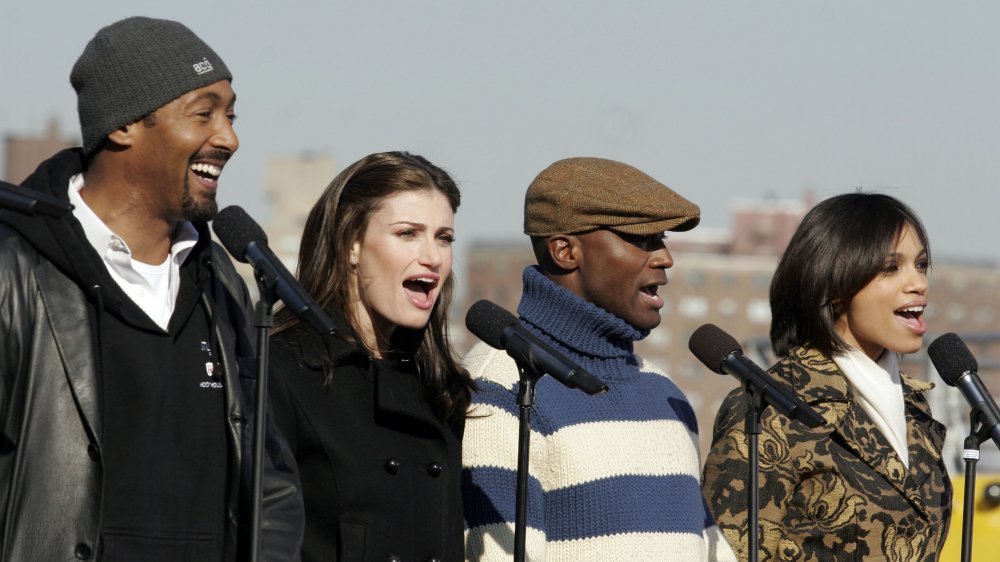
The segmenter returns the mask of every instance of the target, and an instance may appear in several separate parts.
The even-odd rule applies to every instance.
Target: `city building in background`
[[[270,207],[269,219],[263,222],[262,227],[268,237],[268,245],[291,273],[295,274],[300,240],[309,211],[337,172],[334,159],[331,155],[315,153],[306,153],[296,156],[278,156],[267,159],[264,188]],[[252,266],[234,261],[237,270],[247,284],[252,298],[256,301],[259,295]]]
[[[5,135],[4,144],[4,157],[3,180],[15,184],[19,184],[27,178],[36,168],[39,164],[61,150],[80,145],[79,137],[63,134],[60,130],[58,120],[52,117],[48,123],[45,131],[40,134],[21,134],[9,133]]]
[[[295,271],[300,240],[308,213],[337,172],[334,158],[329,154],[305,153],[297,156],[272,157],[268,160],[265,175],[264,189],[271,206],[270,218],[265,226],[271,248],[283,261],[290,271]]]

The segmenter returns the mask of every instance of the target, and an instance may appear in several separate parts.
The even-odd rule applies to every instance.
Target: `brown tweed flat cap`
[[[545,237],[560,234],[582,233],[604,227],[621,233],[644,236],[666,231],[685,231],[694,228],[700,221],[699,207],[638,169],[617,161],[591,157],[576,157],[557,161],[541,172],[530,185],[525,196],[524,229],[526,235]]]

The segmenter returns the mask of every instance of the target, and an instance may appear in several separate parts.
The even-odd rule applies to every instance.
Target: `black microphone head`
[[[725,374],[722,367],[727,356],[734,351],[742,352],[742,347],[732,336],[713,324],[704,324],[693,332],[689,340],[689,350],[709,369],[720,374]]]
[[[503,334],[504,330],[518,320],[510,312],[488,300],[480,300],[473,304],[468,311],[466,317],[466,326],[468,330],[490,346],[497,349],[504,349]]]
[[[218,239],[230,254],[237,260],[244,263],[248,262],[245,256],[247,248],[252,241],[267,245],[267,237],[262,228],[239,206],[230,206],[221,210],[214,219],[212,227]]]
[[[965,373],[978,371],[978,363],[974,356],[959,336],[953,333],[947,333],[937,338],[928,346],[927,353],[942,379],[950,386],[955,386],[957,382]]]

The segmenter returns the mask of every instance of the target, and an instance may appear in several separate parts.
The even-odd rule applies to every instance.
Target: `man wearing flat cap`
[[[184,24],[135,16],[100,29],[71,69],[70,81],[77,94],[83,146],[57,153],[25,180],[22,189],[73,204],[72,212],[60,218],[0,212],[0,475],[0,560],[227,561],[246,558],[250,531],[252,434],[256,376],[248,291],[223,250],[212,242],[206,223],[214,217],[219,176],[239,145],[233,126],[235,98],[227,65]],[[303,517],[295,464],[283,440],[270,428],[266,437],[261,560],[298,560]]]
[[[540,173],[529,187],[525,199],[524,232],[530,236],[538,264],[525,269],[518,313],[524,328],[609,385],[608,393],[591,397],[545,376],[537,382],[531,436],[527,515],[526,558],[533,561],[634,560],[708,561],[736,559],[705,505],[699,482],[700,465],[695,414],[683,393],[663,372],[634,353],[633,346],[659,324],[664,301],[659,292],[667,283],[665,270],[674,265],[663,232],[689,230],[699,223],[699,208],[650,176],[624,163],[598,158],[571,158],[555,162]],[[480,342],[464,359],[479,388],[464,431],[463,450],[467,559],[474,562],[509,560],[513,553],[518,429],[517,387],[520,374],[512,358]]]

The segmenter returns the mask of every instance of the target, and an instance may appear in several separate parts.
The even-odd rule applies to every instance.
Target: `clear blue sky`
[[[520,237],[522,192],[537,172],[556,159],[584,154],[619,159],[641,168],[702,206],[704,226],[725,227],[732,198],[800,197],[807,188],[821,198],[860,186],[889,192],[910,203],[925,220],[937,257],[977,257],[1000,260],[996,222],[1000,183],[1000,71],[1000,2],[864,1],[605,2],[592,0],[475,2],[471,1],[273,2],[261,8],[245,2],[68,2],[11,0],[0,8],[0,132],[40,133],[51,115],[59,117],[65,130],[76,131],[75,98],[67,79],[72,65],[95,30],[124,16],[145,15],[180,20],[200,34],[226,61],[234,75],[242,147],[222,177],[222,203],[241,205],[263,222],[269,215],[261,190],[268,157],[312,151],[331,153],[341,166],[377,150],[404,149],[420,153],[452,172],[463,188],[464,202],[457,218],[459,241]]]

